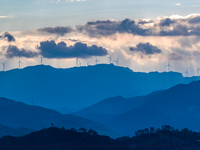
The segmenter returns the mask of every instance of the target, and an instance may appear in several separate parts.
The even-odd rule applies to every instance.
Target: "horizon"
[[[7,61],[5,69],[8,70],[18,67],[17,63],[19,60],[22,62],[21,67],[32,66],[40,63],[40,56],[43,56],[43,63],[54,67],[63,68],[76,66],[76,57],[79,56],[79,64],[86,66],[88,61],[93,65],[96,58],[100,61],[97,63],[110,63],[109,57],[112,56],[112,62],[116,61],[119,57],[119,65],[126,67],[139,72],[147,72],[156,71],[160,72],[167,71],[167,66],[169,61],[172,67],[171,71],[181,72],[184,76],[184,72],[189,71],[188,76],[196,76],[200,65],[200,14],[199,10],[200,6],[200,2],[194,0],[189,2],[185,0],[181,0],[177,2],[171,0],[163,2],[155,0],[150,1],[144,0],[140,1],[124,0],[126,1],[118,0],[103,1],[95,0],[29,0],[31,1],[20,0],[17,2],[13,0],[0,2],[0,19],[1,23],[0,34],[0,63]],[[0,70],[4,70],[1,65]]]
[[[40,64],[33,65],[31,66],[27,66],[19,68],[20,67],[13,68],[9,70],[0,70],[0,72],[6,72],[18,69],[23,69],[31,67],[43,66],[47,66],[51,67],[55,69],[68,69],[75,68],[84,67],[88,67],[100,65],[112,65],[116,67],[128,68],[129,69],[135,73],[148,73],[146,74],[151,73],[170,73],[170,72],[174,73],[178,73],[182,74],[183,77],[199,77],[198,75],[194,76],[196,75],[192,76],[186,76],[184,71],[184,73],[183,73],[171,70],[169,72],[168,70],[159,72],[160,71],[153,71],[147,72],[135,71],[128,67],[120,66],[121,65],[116,65],[113,63],[108,64],[110,63],[100,63],[102,64],[98,63],[100,64],[87,65],[81,66],[75,66],[69,67],[63,68],[65,67],[61,68],[55,67],[50,65]]]

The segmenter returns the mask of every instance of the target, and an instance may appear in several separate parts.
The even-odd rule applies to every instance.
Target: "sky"
[[[135,72],[146,72],[157,71],[159,72],[168,71],[168,62],[171,66],[170,71],[182,72],[185,77],[185,72],[188,71],[188,76],[195,76],[198,74],[197,69],[200,65],[200,1],[194,0],[189,1],[183,0],[176,1],[174,0],[142,0],[138,1],[134,0],[28,0],[0,0],[0,62],[5,63],[5,71],[19,67],[17,63],[20,59],[22,67],[37,65],[41,63],[41,56],[43,64],[52,66],[58,68],[67,68],[76,66],[78,56],[78,66],[95,65],[95,59],[100,63],[110,63],[110,57],[113,64],[131,68]],[[0,71],[3,71],[3,65],[0,65]],[[117,59],[119,63],[116,63]]]

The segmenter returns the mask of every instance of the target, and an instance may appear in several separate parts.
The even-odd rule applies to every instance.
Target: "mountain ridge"
[[[99,65],[84,67],[76,67],[64,69],[60,69],[54,68],[50,66],[41,65],[35,66],[31,66],[21,69],[17,69],[11,70],[4,72],[0,72],[0,80],[1,84],[0,89],[0,96],[30,104],[33,102],[35,104],[43,107],[57,110],[64,107],[67,109],[61,113],[70,113],[70,109],[73,112],[80,110],[104,99],[109,97],[113,97],[119,95],[125,97],[129,97],[145,95],[158,90],[163,90],[180,83],[188,83],[194,80],[198,80],[198,77],[184,78],[181,73],[171,72],[165,72],[161,73],[157,72],[143,73],[133,71],[128,68],[117,66],[112,65],[114,64],[99,64]]]

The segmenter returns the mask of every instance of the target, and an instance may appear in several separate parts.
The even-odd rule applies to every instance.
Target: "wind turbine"
[[[5,71],[5,65],[7,61],[3,63],[2,62],[3,67],[3,71]]]
[[[20,64],[24,64],[20,61],[20,58],[18,63],[19,65],[19,70],[20,68]]]
[[[168,61],[168,65],[165,67],[168,67],[168,73],[170,71],[170,67],[173,67],[169,64],[171,63]]]
[[[188,68],[184,73],[186,74],[186,78],[189,73],[188,72]]]
[[[88,61],[87,63],[87,67],[89,65],[90,61]]]
[[[78,68],[78,61],[79,63],[78,57],[77,55],[76,61],[76,65]]]
[[[43,57],[41,55],[41,64],[42,66],[42,61]]]
[[[116,66],[119,65],[119,61],[118,63],[119,58],[118,56],[118,59],[115,61],[113,62],[116,62]]]
[[[112,55],[109,57],[108,57],[110,61],[110,65],[112,60]]]
[[[200,70],[197,66],[197,76],[199,76],[199,70]]]
[[[96,57],[95,63],[97,64],[99,61]]]

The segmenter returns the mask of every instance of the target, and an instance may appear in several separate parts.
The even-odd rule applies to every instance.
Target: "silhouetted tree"
[[[79,129],[80,132],[86,133],[88,131],[86,129],[82,127],[82,128]]]

